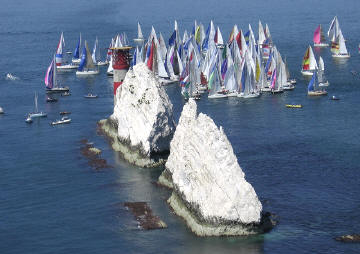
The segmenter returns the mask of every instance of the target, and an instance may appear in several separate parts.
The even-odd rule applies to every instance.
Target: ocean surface
[[[2,0],[0,11],[0,105],[6,113],[0,116],[0,253],[87,253],[244,253],[251,254],[276,253],[360,253],[360,245],[336,242],[333,237],[350,233],[360,233],[360,113],[360,74],[353,75],[351,71],[360,71],[360,56],[357,51],[360,35],[358,13],[360,4],[358,0],[336,1],[306,0],[198,1],[169,1],[165,0],[143,1],[69,1],[34,1]],[[287,56],[290,72],[298,81],[296,90],[275,96],[264,94],[258,99],[242,100],[235,98],[220,100],[209,100],[204,96],[198,103],[198,110],[212,116],[216,124],[223,126],[247,179],[254,187],[265,209],[277,215],[279,223],[271,232],[263,235],[244,237],[199,238],[190,232],[183,220],[173,214],[166,202],[171,192],[154,184],[163,168],[147,169],[131,166],[113,151],[105,139],[96,132],[96,122],[107,117],[113,112],[112,78],[106,77],[106,67],[100,67],[100,75],[90,78],[79,78],[72,72],[58,75],[59,82],[71,88],[71,96],[58,98],[58,103],[45,103],[44,75],[58,44],[60,33],[64,32],[67,50],[73,51],[80,31],[91,47],[98,35],[103,59],[112,36],[120,32],[126,32],[130,40],[136,36],[137,22],[141,22],[144,34],[148,35],[152,26],[168,40],[173,30],[174,18],[178,21],[180,31],[191,30],[195,19],[207,26],[211,18],[219,26],[226,40],[234,24],[246,31],[250,22],[257,36],[258,20],[269,25],[273,40],[283,57]],[[330,83],[328,96],[310,99],[306,94],[308,81],[300,75],[302,58],[317,25],[322,24],[326,33],[331,19],[337,15],[352,58],[346,61],[333,61],[328,47],[314,52],[324,58],[326,75]],[[126,202],[147,201],[151,207],[168,225],[168,229],[147,231],[138,229],[134,217],[122,205]],[[114,168],[94,170],[80,153],[82,139],[89,140],[102,150],[102,157]],[[177,122],[184,104],[177,84],[165,87],[174,106],[174,112]],[[39,94],[39,109],[47,112],[49,117],[35,121],[30,125],[24,123],[25,115],[34,109],[34,92]],[[59,111],[71,111],[72,124],[53,127],[48,122],[60,118]],[[303,104],[303,110],[284,108],[287,103]],[[98,94],[98,99],[86,99],[82,96],[90,92]],[[19,77],[17,81],[5,80],[7,72]],[[341,100],[333,101],[328,98],[337,95]]]

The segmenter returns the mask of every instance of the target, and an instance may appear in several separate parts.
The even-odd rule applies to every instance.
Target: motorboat
[[[51,125],[53,125],[66,124],[71,122],[71,119],[69,117],[65,116],[63,117],[59,120],[58,120],[51,122]]]

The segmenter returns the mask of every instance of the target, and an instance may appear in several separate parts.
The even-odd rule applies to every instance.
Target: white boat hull
[[[57,66],[57,70],[62,71],[76,69],[78,68],[78,66],[73,64],[67,64],[65,65]]]
[[[67,124],[71,122],[71,119],[68,119],[64,120],[60,120],[52,122],[51,125],[52,125]]]
[[[302,70],[301,73],[302,75],[307,76],[312,76],[313,75],[313,71],[307,70]]]
[[[41,112],[37,113],[29,113],[28,117],[32,118],[30,119],[42,117],[47,117],[47,113]]]
[[[318,43],[320,44],[314,43],[314,47],[327,47],[330,45],[327,43]]]
[[[226,94],[222,94],[216,93],[217,94],[209,95],[208,94],[208,98],[211,99],[223,98],[227,98],[228,96]]]
[[[247,99],[252,98],[256,98],[260,97],[260,93],[253,93],[251,94],[243,95],[242,98]]]
[[[67,92],[69,91],[69,87],[55,87],[51,89],[46,89],[46,93],[60,93]]]
[[[109,63],[104,61],[100,61],[95,64],[98,66],[104,66],[108,64]]]
[[[325,91],[308,91],[308,96],[318,96],[327,95],[327,92]]]
[[[332,57],[340,59],[343,59],[350,58],[350,54],[343,55],[341,54],[333,54]]]
[[[227,97],[237,97],[238,95],[238,93],[234,91],[235,92],[229,92],[227,95]]]
[[[88,70],[86,71],[76,71],[76,75],[83,76],[94,75],[99,74],[99,70]]]

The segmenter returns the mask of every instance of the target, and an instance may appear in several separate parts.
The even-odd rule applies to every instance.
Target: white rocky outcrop
[[[201,113],[197,116],[197,106],[194,100],[190,100],[184,107],[171,144],[170,154],[166,163],[166,169],[159,179],[161,183],[173,188],[173,193],[168,201],[170,205],[179,216],[183,217],[192,231],[200,236],[217,235],[243,235],[263,232],[258,226],[262,223],[262,206],[252,186],[245,179],[245,175],[239,165],[231,145],[222,128],[218,128],[210,117]]]
[[[175,123],[173,119],[173,106],[166,92],[152,73],[145,64],[141,63],[134,66],[133,69],[128,71],[122,85],[118,88],[115,100],[114,112],[109,119],[100,121],[100,125],[105,133],[113,139],[113,148],[118,151],[122,152],[125,158],[132,163],[144,167],[157,165],[161,160],[162,155],[159,160],[158,156],[169,151],[169,146],[175,130]]]

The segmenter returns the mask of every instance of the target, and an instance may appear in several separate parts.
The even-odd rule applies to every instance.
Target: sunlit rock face
[[[126,160],[134,164],[145,167],[155,166],[164,162],[169,152],[169,146],[175,130],[175,123],[173,119],[173,106],[164,89],[152,73],[145,64],[141,63],[134,66],[133,70],[129,70],[122,85],[118,89],[116,94],[114,112],[109,119],[103,120],[99,122],[101,129],[111,138],[114,149],[121,152]]]
[[[222,235],[244,235],[265,232],[262,211],[262,206],[253,187],[245,179],[245,175],[239,165],[231,145],[222,128],[218,128],[210,117],[204,114],[197,114],[197,106],[194,100],[190,100],[184,107],[171,144],[170,154],[166,163],[166,169],[158,181],[174,190],[168,201],[175,213],[184,218],[187,224],[194,233],[201,236]]]

